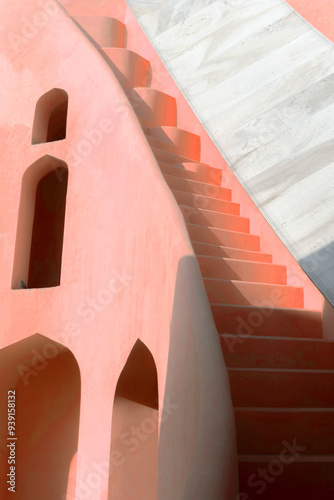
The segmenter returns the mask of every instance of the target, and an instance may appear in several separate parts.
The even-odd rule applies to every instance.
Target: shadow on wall
[[[81,388],[79,368],[73,355],[67,348],[41,335],[37,334],[12,345],[0,351],[1,393],[1,440],[0,471],[3,479],[9,472],[8,456],[15,459],[15,494],[7,489],[11,485],[1,483],[2,492],[0,496],[3,500],[15,497],[23,500],[58,500],[63,498],[64,492],[74,495],[75,471],[75,455],[77,451],[80,407],[80,392]],[[8,417],[7,410],[8,390],[12,396],[10,407],[15,409],[15,425],[14,435],[8,436]],[[12,443],[11,448],[7,447],[7,443]]]
[[[179,261],[175,285],[173,311],[170,328],[170,342],[163,410],[159,438],[159,469],[158,498],[174,498],[178,500],[216,500],[236,498],[238,490],[237,461],[234,415],[230,394],[230,388],[219,340],[203,285],[197,260],[194,256],[186,256]]]
[[[317,279],[322,281],[326,295],[334,306],[334,242],[331,243],[323,247],[311,254],[301,260],[300,264],[308,275],[312,281],[312,276],[317,276]]]
[[[169,345],[166,385],[158,390],[157,370],[152,354],[141,340],[137,340],[120,375],[116,390],[113,410],[109,474],[110,478],[108,500],[137,498],[143,500],[155,500],[159,498],[172,498],[176,500],[216,500],[236,498],[238,487],[234,416],[230,394],[229,384],[219,340],[201,280],[199,268],[195,256],[181,258],[178,266],[175,286]],[[158,299],[150,305],[159,315]],[[152,322],[152,333],[158,337],[160,333]]]

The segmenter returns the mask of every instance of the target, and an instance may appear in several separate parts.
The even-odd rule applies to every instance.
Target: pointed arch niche
[[[110,464],[110,479],[108,500],[113,500],[138,498],[148,500],[157,500],[158,454],[158,384],[157,371],[153,356],[143,342],[137,340],[120,375],[117,385],[114,402],[112,424]]]
[[[75,494],[74,490],[75,478],[75,457],[77,452],[80,409],[80,394],[81,388],[79,367],[72,353],[64,346],[42,335],[36,334],[0,350],[0,395],[2,403],[0,414],[1,421],[0,430],[0,474],[3,479],[9,473],[8,456],[7,404],[8,390],[15,391],[16,419],[15,432],[17,439],[15,460],[16,490],[15,494],[7,490],[8,484],[3,480],[0,484],[0,498],[6,500],[13,498],[29,500],[58,500]]]
[[[20,204],[19,210],[12,281],[12,289],[20,289],[20,280],[24,281],[28,288],[38,288],[58,286],[60,284],[62,256],[68,176],[68,169],[66,164],[60,160],[46,155],[30,166],[26,171],[22,180]]]
[[[32,136],[32,145],[37,144],[62,140],[66,138],[68,103],[68,96],[67,92],[61,89],[55,88],[46,93],[37,101],[33,125]]]

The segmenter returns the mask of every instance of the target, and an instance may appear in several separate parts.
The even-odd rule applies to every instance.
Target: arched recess
[[[65,139],[66,136],[68,105],[68,93],[62,89],[54,88],[43,95],[37,102],[35,112],[32,135],[32,144],[36,144],[56,141]]]
[[[143,342],[137,340],[120,375],[116,389],[113,412],[110,463],[110,478],[108,500],[130,500],[137,498],[141,500],[157,500],[158,454],[158,388],[157,369],[152,355]]]
[[[28,168],[25,173],[22,180],[20,204],[19,210],[12,281],[12,288],[19,289],[22,279],[28,288],[37,288],[58,286],[60,284],[62,256],[68,176],[68,169],[66,164],[60,160],[46,155]]]
[[[8,490],[9,484],[2,480],[0,484],[0,498],[4,500],[15,498],[27,500],[57,500],[75,497],[74,482],[75,470],[73,458],[77,452],[80,408],[80,392],[81,388],[79,367],[72,353],[64,346],[41,335],[37,334],[0,350],[0,395],[1,399],[0,424],[0,472],[3,479],[10,473],[8,459],[11,450],[6,444],[14,442],[15,462],[15,494]],[[8,421],[7,407],[8,391],[15,391],[15,436],[8,436]]]

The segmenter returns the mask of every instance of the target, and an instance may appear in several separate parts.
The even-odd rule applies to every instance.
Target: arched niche
[[[147,500],[157,500],[158,454],[158,386],[157,371],[153,356],[143,342],[137,340],[120,375],[116,388],[113,411],[110,462],[110,479],[108,500],[140,498]]]
[[[14,260],[12,283],[12,289],[20,288],[21,279],[26,284],[27,288],[40,288],[57,286],[60,284],[65,216],[68,179],[68,167],[64,162],[50,156],[46,155],[28,168],[25,173],[22,180]]]
[[[1,400],[0,423],[0,477],[5,478],[9,472],[8,458],[10,451],[6,445],[11,442],[15,443],[15,473],[16,481],[15,494],[8,490],[9,484],[2,480],[0,484],[0,498],[6,500],[14,497],[26,500],[59,500],[75,494],[73,485],[73,458],[77,451],[80,408],[80,392],[81,388],[79,367],[72,353],[64,346],[41,335],[36,334],[0,350],[0,394]],[[15,394],[15,428],[15,436],[8,436],[8,415],[7,408],[8,390]],[[72,478],[69,482],[70,472]]]
[[[67,92],[61,89],[55,88],[41,96],[36,105],[32,133],[32,144],[37,144],[62,140],[66,138],[68,105],[68,96]]]

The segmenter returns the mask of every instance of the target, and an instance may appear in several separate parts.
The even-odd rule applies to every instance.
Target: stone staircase
[[[303,289],[287,285],[287,267],[274,263],[271,254],[261,252],[261,238],[251,232],[251,219],[240,216],[240,205],[233,202],[233,192],[221,185],[222,175],[221,171],[201,162],[201,142],[199,136],[177,127],[177,108],[175,98],[148,86],[151,71],[150,62],[140,55],[125,48],[126,26],[118,20],[91,16],[75,16],[76,21],[101,48],[106,59],[127,94],[165,179],[182,211],[198,261],[212,310],[229,374],[236,421],[240,484],[240,500],[257,498],[275,500],[300,500],[334,498],[334,343],[323,340],[321,313],[304,309]]]

